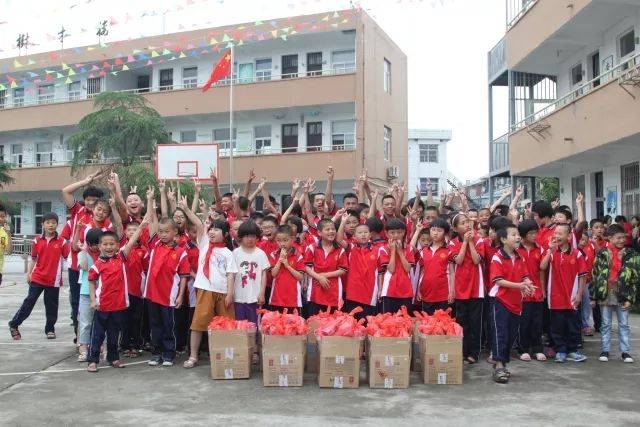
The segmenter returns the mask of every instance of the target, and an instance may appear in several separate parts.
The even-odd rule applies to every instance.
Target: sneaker
[[[634,363],[634,360],[629,353],[622,353],[621,356],[622,361],[625,363]]]
[[[608,362],[609,360],[609,352],[601,352],[598,360],[602,362]]]
[[[174,364],[173,360],[165,360],[162,362],[162,366],[166,367],[170,367],[174,365]]]
[[[565,363],[567,359],[567,353],[557,352],[555,356],[555,362],[560,363]]]
[[[80,352],[77,358],[77,362],[87,362],[88,355],[87,352]]]
[[[584,354],[579,351],[575,351],[577,352],[572,352],[567,355],[567,359],[571,361],[578,362],[582,362],[587,360],[587,358]]]
[[[162,357],[158,355],[154,356],[152,356],[152,358],[148,361],[148,365],[151,366],[157,366],[161,364],[162,364]]]

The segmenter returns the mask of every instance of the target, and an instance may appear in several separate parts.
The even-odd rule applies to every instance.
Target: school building
[[[568,1],[546,0],[507,0],[507,28],[505,36],[489,53],[489,122],[490,174],[488,188],[493,200],[499,195],[501,182],[509,184],[511,179],[529,184],[529,189],[535,189],[536,177],[559,177],[561,203],[574,207],[577,192],[585,193],[587,218],[608,215],[630,215],[640,213],[640,63],[639,59],[640,0],[580,0]],[[509,119],[502,117],[505,110]]]
[[[452,138],[452,131],[444,129],[409,129],[408,154],[408,188],[409,198],[413,197],[415,190],[419,185],[423,197],[428,194],[427,183],[431,181],[432,193],[434,200],[439,201],[442,193],[449,191],[449,180],[455,184],[456,179],[449,173],[447,166],[447,144]]]
[[[19,205],[21,214],[13,218],[16,235],[40,233],[42,214],[52,210],[64,218],[67,214],[60,195],[61,188],[73,181],[69,164],[72,154],[67,145],[68,138],[76,131],[79,120],[93,109],[93,97],[103,91],[129,91],[141,94],[164,118],[175,143],[220,143],[219,177],[222,187],[229,184],[229,147],[233,140],[235,183],[242,185],[250,169],[269,179],[268,189],[278,200],[284,202],[294,177],[311,177],[317,180],[318,191],[324,191],[327,165],[336,170],[334,189],[336,200],[352,188],[354,179],[364,167],[373,181],[381,185],[407,181],[408,148],[407,107],[407,57],[366,12],[354,9],[219,27],[69,49],[0,60],[0,155],[0,159],[11,164],[15,183],[5,186],[2,196]],[[218,60],[230,47],[234,43],[234,130],[229,129],[229,77],[204,94],[201,89]],[[112,163],[118,161],[104,156],[97,163]]]

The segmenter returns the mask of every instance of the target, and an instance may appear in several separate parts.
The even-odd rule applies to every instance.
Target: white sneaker
[[[162,364],[162,366],[169,367],[174,365],[174,362],[169,360],[164,360]]]
[[[631,354],[626,353],[622,353],[621,358],[624,363],[634,363],[634,359],[629,355]]]

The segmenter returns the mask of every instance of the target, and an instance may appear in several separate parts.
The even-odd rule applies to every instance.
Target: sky
[[[448,167],[451,173],[463,181],[476,179],[488,173],[487,53],[505,34],[505,0],[360,0],[359,5],[368,12],[408,56],[409,128],[452,129],[453,138],[448,147]],[[104,38],[106,42],[223,25],[349,8],[352,2],[347,0],[135,0],[60,0],[49,2],[38,0],[0,0],[0,58],[16,56],[15,42],[18,34],[28,32],[33,46],[28,47],[31,53],[60,49],[57,33],[64,27],[68,36],[63,44],[65,48],[97,43],[96,28],[101,20],[109,20],[109,35]]]

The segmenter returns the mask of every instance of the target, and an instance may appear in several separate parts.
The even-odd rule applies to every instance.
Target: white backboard
[[[218,157],[219,153],[217,144],[158,144],[156,154],[156,177],[160,180],[181,180],[190,179],[195,177],[201,180],[209,180],[211,169],[218,173]]]

